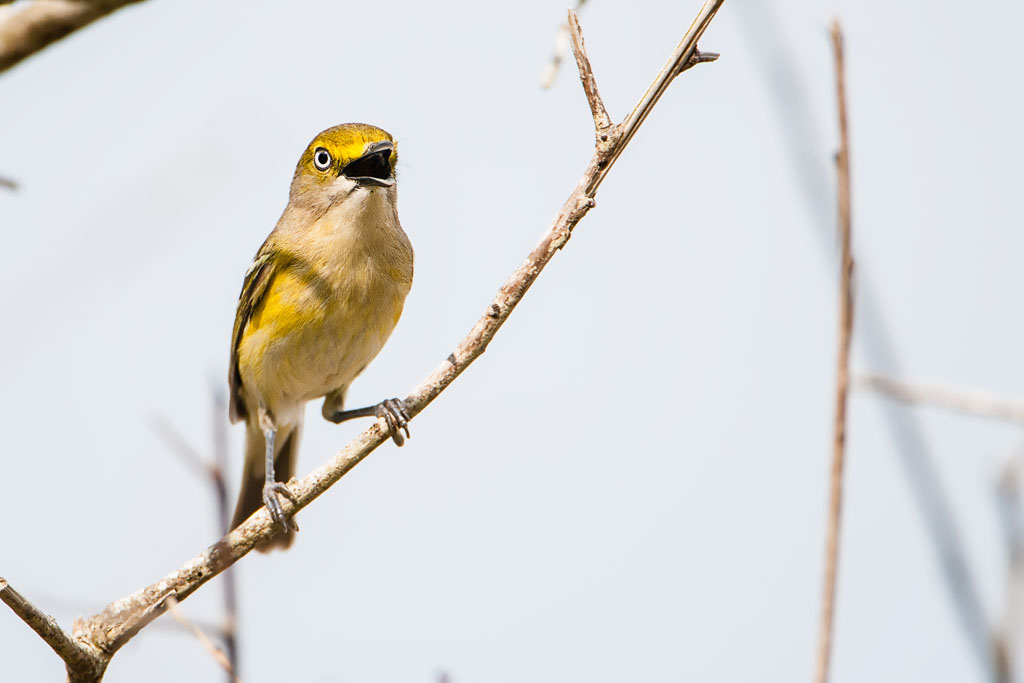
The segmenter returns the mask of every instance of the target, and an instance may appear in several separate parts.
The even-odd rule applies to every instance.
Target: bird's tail
[[[263,491],[265,480],[265,439],[255,419],[247,421],[244,470],[237,504],[231,526],[234,529],[260,508],[264,506]],[[301,424],[278,428],[275,438],[275,480],[286,484],[294,475]],[[287,549],[293,543],[295,532],[290,530],[278,534],[269,541],[257,547],[260,552],[268,552],[276,548]]]

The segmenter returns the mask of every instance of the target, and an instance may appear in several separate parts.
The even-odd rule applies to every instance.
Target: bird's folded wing
[[[245,276],[236,312],[232,337],[229,376],[230,398],[229,414],[232,423],[247,418],[248,408],[245,404],[239,368],[238,348],[246,327],[253,313],[267,291],[276,266],[275,251],[264,243]]]

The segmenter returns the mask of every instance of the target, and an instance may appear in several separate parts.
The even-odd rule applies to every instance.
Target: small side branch
[[[599,135],[612,125],[611,121],[597,87],[596,80],[585,48],[583,36],[575,9],[570,9],[568,13],[568,24],[572,43],[572,47],[585,94],[591,109],[596,131]]]
[[[0,19],[0,73],[63,37],[120,8],[142,0],[39,0],[5,10]]]
[[[85,681],[90,680],[89,674],[99,674],[94,679],[98,681],[106,664],[98,653],[93,653],[61,628],[53,618],[40,610],[9,585],[5,579],[0,578],[0,600],[9,606],[16,615],[20,618],[42,638],[66,664],[71,681],[81,680]]]
[[[821,616],[815,681],[825,683],[828,679],[833,629],[841,514],[843,465],[845,457],[846,419],[849,388],[849,358],[853,319],[852,277],[854,265],[851,248],[851,229],[849,156],[844,69],[843,39],[839,23],[834,21],[830,30],[833,45],[839,122],[840,144],[837,160],[838,206],[841,254],[838,349],[837,358],[833,451],[830,481],[830,498],[826,536],[824,591]]]
[[[1024,424],[1024,400],[1017,398],[971,389],[958,388],[931,383],[906,381],[868,373],[859,373],[855,378],[855,387],[875,391],[893,399],[907,403],[929,405],[964,414]]]

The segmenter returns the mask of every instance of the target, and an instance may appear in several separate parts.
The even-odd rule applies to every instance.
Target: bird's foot
[[[409,417],[403,401],[398,398],[392,398],[383,401],[375,406],[376,417],[385,419],[391,437],[396,445],[400,447],[404,445],[405,439],[410,437],[408,425]],[[403,429],[406,436],[401,435]]]
[[[299,505],[296,497],[283,482],[268,482],[263,488],[263,500],[274,522],[282,527],[286,531],[299,531],[298,525],[293,518],[286,515],[278,498],[278,493],[295,505]]]

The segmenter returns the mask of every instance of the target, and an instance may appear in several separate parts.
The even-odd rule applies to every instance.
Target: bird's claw
[[[408,425],[409,417],[403,401],[397,398],[393,398],[383,401],[377,405],[376,410],[377,417],[384,418],[387,424],[389,433],[396,445],[400,447],[404,445],[405,439],[410,437]],[[405,433],[405,436],[402,435],[402,429]]]
[[[298,506],[298,501],[296,497],[287,487],[284,483],[278,482],[270,482],[265,485],[263,491],[263,500],[274,522],[282,526],[285,531],[293,531],[298,532],[299,528],[294,519],[285,514],[277,494],[279,494],[288,500],[294,505]]]

